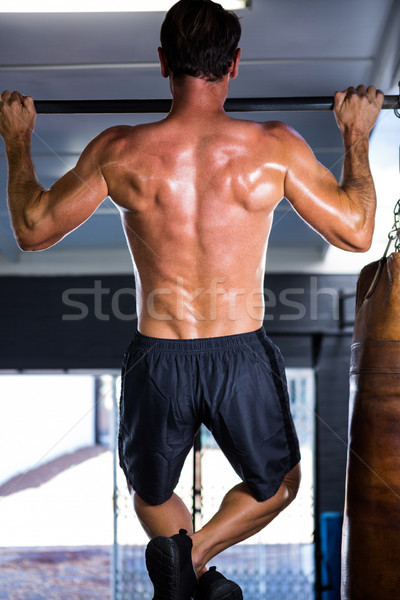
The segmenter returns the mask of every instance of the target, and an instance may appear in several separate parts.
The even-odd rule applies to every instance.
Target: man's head
[[[240,39],[241,29],[238,17],[210,0],[180,0],[169,10],[161,27],[161,45],[167,61],[169,69],[175,79],[183,77],[187,75],[204,79],[208,81],[217,81],[226,75],[229,71]]]

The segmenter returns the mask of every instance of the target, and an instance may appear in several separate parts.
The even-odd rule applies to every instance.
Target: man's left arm
[[[94,139],[83,152],[75,168],[62,177],[47,191],[37,179],[31,153],[31,141],[36,118],[36,113],[32,98],[23,96],[17,92],[4,91],[0,96],[0,134],[4,140],[8,164],[8,180],[7,195],[12,227],[18,244],[22,250],[40,250],[52,246],[90,217],[108,194],[107,184],[102,174],[100,160],[102,145],[101,138]]]

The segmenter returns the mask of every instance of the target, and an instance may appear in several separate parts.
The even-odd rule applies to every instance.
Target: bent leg
[[[225,549],[257,533],[266,526],[284,509],[295,499],[298,490],[301,476],[300,465],[298,464],[286,475],[277,493],[266,501],[257,501],[244,483],[240,484],[231,489],[223,499],[220,509],[208,523],[197,532],[191,535],[193,544],[192,559],[196,573],[202,573],[207,562]]]
[[[301,474],[299,463],[286,475],[277,493],[266,501],[257,501],[244,483],[239,484],[230,490],[223,499],[220,509],[208,523],[201,529],[194,533],[191,514],[179,496],[174,493],[167,501],[159,505],[150,505],[143,500],[135,493],[133,497],[135,509],[139,519],[149,538],[160,536],[170,537],[175,534],[181,529],[186,529],[193,541],[192,560],[197,576],[202,574],[208,561],[225,549],[257,533],[265,527],[295,499],[298,490]]]
[[[224,550],[254,535],[266,526],[295,499],[301,478],[300,465],[298,464],[286,475],[279,489],[275,495],[263,502],[256,500],[246,485],[241,483],[230,490],[223,499],[220,509],[208,523],[200,530],[193,534],[193,524],[191,515],[181,498],[174,493],[164,504],[151,505],[144,501],[135,492],[133,496],[136,513],[143,528],[151,539],[157,536],[171,537],[181,529],[186,529],[193,541],[192,559],[197,576],[205,571],[205,566],[209,560]]]
[[[193,532],[193,527],[192,516],[184,503],[178,495],[174,493],[166,502],[158,505],[151,505],[144,501],[137,493],[133,493],[134,508],[141,524],[150,539],[159,536],[169,537],[175,534],[181,529],[185,529],[190,536]]]
[[[153,600],[188,600],[192,598],[197,585],[197,576],[192,563],[192,540],[186,533],[193,534],[191,515],[182,500],[175,494],[162,504],[150,505],[135,493],[134,498],[135,510],[144,529],[151,539],[146,548],[145,558],[147,570],[154,587],[154,593]]]

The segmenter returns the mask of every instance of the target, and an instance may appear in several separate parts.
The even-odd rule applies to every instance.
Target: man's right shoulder
[[[293,155],[302,154],[309,151],[309,146],[302,136],[294,129],[285,123],[280,121],[269,121],[262,124],[264,133],[266,139],[266,143],[271,143],[271,138],[275,141],[277,149],[282,150],[289,161]]]

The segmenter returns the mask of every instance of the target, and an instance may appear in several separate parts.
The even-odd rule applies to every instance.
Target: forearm
[[[375,188],[370,168],[368,154],[369,146],[368,135],[349,130],[343,133],[344,147],[345,151],[342,176],[340,187],[346,195],[348,199],[353,225],[355,231],[368,246],[371,242],[373,233],[376,207],[376,195]]]
[[[5,143],[8,162],[8,184],[7,188],[8,206],[12,225],[16,239],[20,244],[31,233],[37,222],[40,197],[45,190],[37,179],[33,162],[31,155],[31,140],[29,135],[22,139],[15,139]]]
[[[350,212],[351,218],[350,222],[353,230],[353,237],[355,246],[364,251],[370,247],[373,235],[376,206],[376,198],[375,189],[370,169],[368,155],[368,138],[375,124],[383,103],[384,94],[372,86],[367,87],[360,85],[356,89],[352,87],[343,92],[336,92],[334,99],[334,112],[337,123],[342,133],[345,150],[342,181],[339,191]]]

